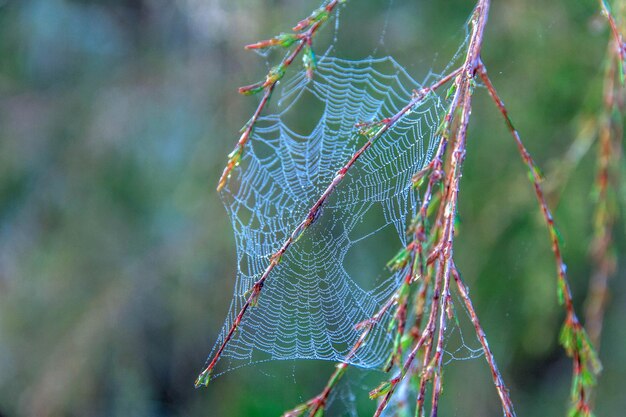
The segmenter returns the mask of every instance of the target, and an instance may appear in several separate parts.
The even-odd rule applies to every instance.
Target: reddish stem
[[[268,74],[266,81],[239,88],[240,92],[246,94],[256,89],[264,89],[264,95],[260,102],[252,117],[247,124],[234,149],[229,156],[228,162],[219,180],[217,188],[218,191],[222,190],[226,183],[232,171],[238,164],[255,126],[263,110],[267,104],[276,85],[280,78],[272,77]],[[314,36],[323,23],[323,21],[317,21],[311,25],[307,31],[298,35],[297,45],[281,63],[279,66],[284,70],[289,67],[305,46],[310,45]],[[331,0],[325,7],[326,12],[331,13],[341,1],[339,0]],[[293,31],[303,30],[306,25],[301,27],[297,26]],[[254,48],[255,45],[249,45],[248,49]]]
[[[514,417],[515,413],[510,396],[496,363],[495,358],[489,346],[485,332],[481,326],[476,312],[470,299],[468,290],[463,281],[455,265],[452,272],[460,296],[464,303],[473,325],[477,336],[481,344],[492,375],[493,382],[499,395],[505,417]]]
[[[518,132],[514,127],[509,117],[508,112],[491,81],[484,66],[481,61],[478,69],[479,74],[489,93],[504,119],[510,132],[516,143],[520,154],[529,171],[537,200],[549,232],[553,254],[556,262],[559,292],[565,307],[566,313],[564,328],[573,334],[577,339],[568,350],[573,362],[573,381],[576,392],[576,396],[573,401],[576,410],[588,409],[588,398],[585,386],[581,381],[583,370],[586,365],[583,359],[583,355],[589,359],[589,355],[596,355],[592,352],[584,352],[585,348],[591,349],[591,346],[584,346],[579,343],[580,338],[584,339],[586,335],[576,314],[566,270],[566,266],[563,259],[558,236],[551,211],[548,207],[540,184],[541,178],[537,167],[528,151],[524,145]]]
[[[626,45],[624,41],[615,19],[607,5],[605,0],[599,0],[601,10],[607,19],[611,30],[615,46],[615,51],[620,60],[620,67],[624,66],[626,59]]]
[[[609,46],[607,69],[604,80],[604,106],[599,134],[598,157],[598,164],[596,178],[597,198],[594,216],[594,236],[591,245],[591,253],[594,270],[590,280],[585,318],[585,324],[588,329],[590,338],[597,348],[599,345],[602,331],[604,314],[609,296],[608,284],[609,280],[615,273],[617,266],[616,259],[611,253],[613,242],[612,234],[616,216],[616,208],[611,204],[610,194],[615,193],[619,187],[617,183],[619,178],[615,170],[619,163],[622,153],[620,143],[623,133],[621,120],[615,120],[614,114],[623,114],[623,90],[616,82],[616,74],[617,70],[615,60],[619,58]]]

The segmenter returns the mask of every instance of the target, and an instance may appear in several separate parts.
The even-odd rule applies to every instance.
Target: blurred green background
[[[216,379],[207,389],[194,390],[193,383],[220,328],[230,302],[235,270],[235,250],[230,225],[214,186],[240,129],[258,100],[237,95],[236,88],[264,77],[266,61],[241,46],[285,31],[319,5],[319,1],[219,0],[5,0],[0,1],[0,416],[273,416],[320,391],[333,363],[275,363],[244,368]],[[547,236],[523,166],[497,112],[482,89],[477,91],[460,200],[461,227],[455,253],[520,416],[564,416],[571,365],[556,341],[563,314],[556,301],[555,274]],[[549,176],[579,132],[581,118],[595,115],[601,104],[601,71],[608,34],[594,1],[546,0],[510,0],[493,4],[482,57],[529,148]],[[458,44],[472,1],[398,0],[382,1],[350,1],[342,9],[335,55],[350,58],[391,54],[419,79],[433,62],[445,62]],[[591,198],[595,154],[592,148],[566,182],[546,181],[558,222],[578,308],[582,312],[590,269],[588,246],[591,235]],[[598,416],[622,416],[626,403],[623,386],[626,375],[626,279],[623,265],[613,281],[601,351],[604,368],[596,399]],[[484,359],[451,363],[446,369],[443,416],[501,415]],[[368,392],[383,375],[354,371],[352,391]],[[344,397],[364,416],[373,409],[371,401]],[[624,253],[624,223],[616,231],[618,253]]]

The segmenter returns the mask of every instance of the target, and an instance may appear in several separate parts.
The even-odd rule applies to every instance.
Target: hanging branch
[[[559,236],[552,214],[546,203],[540,183],[542,179],[538,168],[524,145],[518,132],[513,126],[507,110],[490,80],[482,62],[479,67],[479,74],[489,93],[504,119],[510,132],[516,143],[520,154],[529,171],[529,178],[532,182],[539,205],[550,235],[552,250],[556,262],[558,282],[558,297],[560,304],[564,305],[566,314],[565,322],[561,331],[560,341],[573,362],[573,376],[571,398],[570,415],[584,417],[591,416],[591,408],[589,403],[588,392],[595,383],[595,377],[602,369],[597,355],[587,334],[576,315],[570,287],[560,247]]]
[[[624,67],[626,63],[626,45],[623,36],[613,15],[610,7],[606,0],[599,0],[600,8],[602,13],[606,18],[609,24],[613,38],[613,47],[614,53],[617,59],[617,63],[619,71],[620,81],[623,85],[624,81]]]
[[[613,230],[619,213],[615,199],[619,188],[619,165],[622,158],[621,142],[623,138],[623,117],[625,110],[625,89],[621,77],[620,66],[623,59],[615,44],[620,40],[614,36],[609,42],[607,54],[604,81],[603,110],[599,118],[597,168],[594,195],[595,205],[593,220],[593,236],[591,247],[593,270],[589,285],[585,322],[591,339],[595,346],[599,347],[602,330],[604,314],[608,300],[608,281],[617,271],[617,258],[614,247]],[[613,34],[618,33],[615,20],[610,13],[606,12]],[[620,4],[623,10],[626,4]]]
[[[476,312],[470,299],[468,289],[464,283],[459,272],[455,265],[452,271],[459,294],[464,303],[473,325],[479,341],[483,349],[485,356],[490,368],[494,385],[496,388],[502,404],[506,416],[515,416],[513,405],[510,398],[508,390],[499,371],[492,352],[489,347],[485,332],[482,328]]]
[[[234,149],[228,156],[228,161],[218,182],[217,191],[222,190],[229,178],[232,170],[239,164],[246,145],[263,110],[268,103],[276,85],[283,77],[287,69],[303,50],[304,52],[303,61],[308,77],[312,78],[316,64],[316,60],[312,45],[313,38],[319,29],[329,18],[335,9],[347,0],[331,0],[325,5],[316,10],[307,18],[302,20],[292,29],[294,33],[283,33],[271,39],[247,45],[245,49],[262,49],[274,47],[289,48],[295,44],[296,45],[279,64],[271,69],[266,76],[265,80],[239,88],[240,93],[246,95],[252,95],[263,91],[263,96],[251,119],[247,122],[239,139]]]

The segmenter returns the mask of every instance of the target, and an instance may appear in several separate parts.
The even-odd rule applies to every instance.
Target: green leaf
[[[280,80],[284,76],[286,68],[284,64],[282,63],[281,63],[270,70],[267,76],[266,84],[272,84]]]
[[[369,397],[371,399],[375,399],[387,394],[390,390],[392,388],[392,384],[390,381],[386,381],[382,383],[381,383],[378,387],[371,391],[370,390]]]
[[[408,261],[410,257],[410,253],[406,248],[402,248],[387,264],[387,266],[390,270],[395,271],[400,269],[404,267]]]
[[[557,287],[557,296],[559,304],[559,305],[563,305],[564,303],[564,294],[565,290],[564,287],[564,283],[561,281],[559,281]]]
[[[456,83],[453,83],[447,91],[446,96],[446,100],[448,100],[456,91]]]
[[[569,356],[573,352],[573,348],[575,344],[575,335],[573,334],[573,330],[570,324],[568,323],[563,325],[559,337],[560,344],[564,347]]]
[[[532,169],[534,177],[536,178],[538,182],[543,182],[545,179],[545,177],[543,173],[539,167],[533,162],[532,163]]]
[[[413,338],[410,334],[406,333],[401,337],[400,344],[403,350],[407,350],[413,340]]]
[[[582,337],[584,348],[583,346],[583,351],[585,356],[585,360],[588,361],[591,366],[591,370],[593,374],[598,375],[602,370],[602,364],[596,351],[585,329],[581,327],[580,334],[581,339]]]
[[[582,385],[587,388],[592,387],[596,385],[596,379],[595,377],[591,371],[585,367],[582,371],[580,376]]]
[[[316,56],[312,48],[308,44],[305,48],[302,59],[308,77],[311,78],[314,70],[317,68],[317,61]]]
[[[264,90],[266,86],[266,85],[265,81],[261,81],[252,85],[244,86],[239,88],[239,93],[248,96],[256,94]]]
[[[405,282],[403,282],[399,289],[398,294],[399,299],[402,300],[406,298],[409,294],[411,289],[409,283]]]
[[[275,37],[278,44],[279,45],[286,48],[290,46],[294,43],[299,39],[297,35],[295,34],[286,33],[282,33]]]
[[[324,8],[321,8],[317,10],[319,11],[313,19],[313,21],[318,22],[323,22],[328,19],[329,15],[329,12]]]
[[[212,374],[212,369],[210,370],[206,370],[201,373],[198,377],[195,382],[195,388],[200,388],[198,387],[203,386],[207,387],[210,381]]]

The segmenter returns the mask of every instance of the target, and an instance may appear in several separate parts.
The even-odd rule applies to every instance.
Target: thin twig
[[[297,43],[296,47],[284,58],[282,62],[268,73],[265,80],[258,83],[239,88],[239,92],[246,95],[264,91],[263,96],[251,119],[247,123],[233,151],[229,154],[229,158],[218,183],[217,190],[220,191],[225,185],[233,169],[239,164],[246,145],[263,110],[269,101],[275,86],[298,55],[306,48],[310,49],[313,38],[318,30],[337,6],[346,0],[331,0],[318,12],[327,13],[318,19],[307,18],[302,21],[292,29],[296,32],[308,27],[305,32],[291,35],[282,35],[270,40],[247,45],[245,49],[256,49],[277,46],[289,47],[293,42]],[[312,67],[307,67],[307,73],[310,78]]]
[[[601,10],[603,15],[606,17],[610,27],[614,42],[615,53],[619,59],[620,78],[624,76],[624,66],[626,63],[626,44],[624,41],[622,34],[619,29],[616,21],[606,0],[599,0]]]
[[[496,363],[495,358],[489,346],[486,335],[480,323],[472,302],[469,296],[468,290],[461,277],[459,272],[455,265],[452,271],[456,284],[457,289],[474,326],[476,334],[482,347],[491,372],[494,385],[499,395],[505,417],[514,417],[515,413],[513,405],[508,391]]]
[[[591,416],[591,408],[589,404],[588,391],[593,382],[588,376],[600,372],[600,363],[589,339],[576,314],[566,270],[566,266],[563,259],[559,241],[559,237],[552,214],[547,205],[540,183],[542,179],[537,166],[522,141],[518,131],[514,128],[505,106],[487,74],[486,68],[481,62],[478,69],[481,78],[495,104],[503,117],[510,132],[516,143],[520,154],[529,171],[529,178],[531,179],[538,202],[549,232],[552,250],[555,260],[557,269],[559,301],[565,306],[566,317],[561,336],[561,342],[565,348],[568,355],[572,357],[573,365],[572,398],[571,410],[578,413],[582,416]]]
[[[591,246],[593,270],[589,284],[585,322],[590,338],[596,347],[599,347],[603,324],[604,313],[607,306],[609,295],[608,282],[617,270],[617,259],[614,252],[613,229],[618,213],[614,199],[619,187],[619,175],[617,171],[622,155],[621,143],[623,135],[624,95],[624,85],[620,82],[618,73],[621,58],[614,47],[615,39],[609,41],[604,78],[603,110],[599,118],[599,124],[597,166],[595,188],[594,231]],[[616,23],[609,12],[610,20]]]

